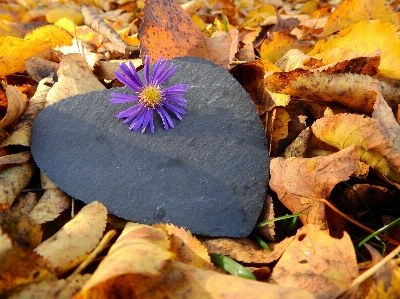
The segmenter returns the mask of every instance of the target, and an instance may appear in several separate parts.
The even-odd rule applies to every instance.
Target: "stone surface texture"
[[[185,83],[190,84],[185,96],[189,103],[182,122],[173,117],[175,128],[164,131],[159,116],[155,117],[155,133],[151,135],[149,127],[143,135],[140,131],[130,131],[127,125],[115,117],[117,113],[131,106],[130,104],[112,104],[108,102],[111,92],[131,92],[127,87],[86,93],[65,99],[44,109],[35,120],[32,131],[31,148],[34,159],[41,170],[60,188],[73,197],[88,203],[98,200],[108,208],[108,212],[132,221],[148,224],[167,222],[184,227],[193,233],[212,236],[245,237],[251,232],[261,211],[265,197],[269,171],[269,161],[263,128],[253,103],[244,89],[227,71],[206,60],[192,57],[172,59],[178,70],[163,86]]]

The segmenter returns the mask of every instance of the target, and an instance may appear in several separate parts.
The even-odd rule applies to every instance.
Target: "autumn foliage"
[[[400,298],[400,228],[399,224],[400,192],[400,77],[399,1],[378,0],[310,1],[223,0],[69,1],[13,1],[0,2],[0,143],[0,298],[322,298]],[[194,236],[188,231],[170,224],[147,225],[128,222],[109,214],[101,203],[95,202],[85,206],[64,193],[39,171],[31,159],[29,148],[32,123],[39,112],[47,106],[74,95],[119,86],[113,74],[121,61],[128,59],[139,68],[146,53],[153,59],[195,56],[207,59],[228,70],[244,87],[255,104],[269,142],[270,179],[266,201],[257,226],[249,238],[237,239]],[[240,263],[255,276],[254,280],[231,275],[211,262],[210,254],[222,254]]]

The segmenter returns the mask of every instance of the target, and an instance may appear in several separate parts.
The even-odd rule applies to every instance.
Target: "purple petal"
[[[138,103],[138,104],[123,111],[122,111],[115,116],[118,118],[122,118],[129,117],[133,115],[137,115],[139,111],[143,108],[143,105],[140,103]]]
[[[154,125],[153,121],[154,115],[154,109],[150,109],[150,117],[149,124],[151,132],[152,133],[154,133]]]
[[[187,106],[186,102],[188,101],[184,98],[178,96],[174,96],[168,95],[163,97],[165,98],[164,99],[175,104],[185,107]]]
[[[188,84],[177,84],[179,85],[175,85],[164,88],[162,91],[164,95],[170,95],[183,94],[185,93],[188,86]]]
[[[167,60],[163,60],[160,58],[159,58],[155,65],[154,70],[152,76],[151,84],[154,85],[158,85],[160,84],[158,79],[164,68],[167,62]]]
[[[125,94],[119,93],[111,93],[110,95],[112,98],[108,101],[111,103],[115,104],[126,103],[135,101],[139,100],[139,97],[134,95]]]
[[[176,72],[177,68],[178,67],[173,67],[173,64],[171,63],[167,70],[157,78],[158,84],[162,84],[168,79]]]
[[[148,109],[145,111],[145,115],[144,120],[142,126],[142,131],[140,132],[144,133],[147,126],[149,122],[150,116],[150,111],[153,109]]]
[[[164,126],[164,130],[168,130],[168,123],[163,113],[160,108],[162,107],[158,106],[154,108],[156,109],[156,110],[160,116]]]
[[[146,110],[144,109],[142,113],[138,116],[137,117],[137,118],[133,120],[129,127],[130,130],[134,130],[135,131],[139,129],[143,122],[144,118],[146,114]]]
[[[145,56],[144,67],[144,76],[145,84],[147,87],[150,83],[149,72],[150,60],[149,55],[147,55]]]
[[[118,80],[119,80],[126,85],[136,91],[139,92],[143,86],[143,84],[137,73],[135,68],[132,62],[129,62],[129,67],[124,63],[119,64],[122,73],[118,72],[114,73]]]
[[[160,112],[161,112],[167,121],[170,127],[173,128],[174,128],[174,125],[172,120],[167,111],[161,106],[158,106],[159,110],[156,110]],[[167,124],[167,128],[168,130],[168,126]]]
[[[163,105],[167,107],[169,109],[173,111],[175,111],[179,113],[184,114],[186,113],[185,110],[179,107],[174,105],[174,104],[166,102],[167,101],[163,101]]]
[[[114,73],[116,77],[119,81],[133,90],[137,92],[139,92],[141,91],[141,87],[136,82],[132,80],[132,78],[125,76],[125,75],[118,72],[116,72]],[[142,86],[144,85],[142,84],[141,84]]]

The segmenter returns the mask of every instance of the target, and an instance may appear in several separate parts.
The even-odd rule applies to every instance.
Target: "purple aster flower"
[[[160,58],[156,63],[152,75],[149,73],[150,60],[147,54],[144,62],[144,84],[140,79],[133,64],[130,61],[129,67],[123,63],[119,65],[121,72],[115,72],[116,78],[134,91],[134,95],[118,93],[111,93],[110,103],[116,104],[132,102],[135,104],[132,107],[117,114],[117,118],[124,118],[123,123],[130,123],[129,129],[137,131],[142,126],[142,134],[149,125],[151,133],[154,133],[154,125],[153,120],[155,110],[161,118],[165,131],[170,127],[174,129],[174,124],[169,113],[173,114],[182,122],[181,114],[185,114],[185,110],[181,107],[186,107],[186,99],[182,97],[186,91],[188,85],[184,83],[163,88],[162,84],[174,74],[177,69],[172,63],[164,70],[167,61]]]

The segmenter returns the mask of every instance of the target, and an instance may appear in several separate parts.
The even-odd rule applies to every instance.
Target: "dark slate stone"
[[[110,213],[132,221],[148,224],[167,222],[184,227],[194,233],[211,236],[245,237],[251,232],[261,211],[265,196],[269,170],[269,162],[263,128],[251,99],[238,82],[224,69],[206,60],[192,57],[173,59],[178,71],[167,81],[165,86],[183,83],[190,84],[185,97],[188,101],[187,113],[183,117],[183,123],[174,118],[175,128],[164,131],[158,115],[155,120],[155,133],[151,134],[148,128],[144,134],[139,131],[133,132],[114,115],[132,105],[117,105],[108,103],[110,92],[131,92],[126,88],[122,88],[93,92],[68,98],[46,108],[37,117],[32,128],[31,148],[34,160],[43,172],[58,186],[68,194],[87,203],[97,200],[103,203]]]

